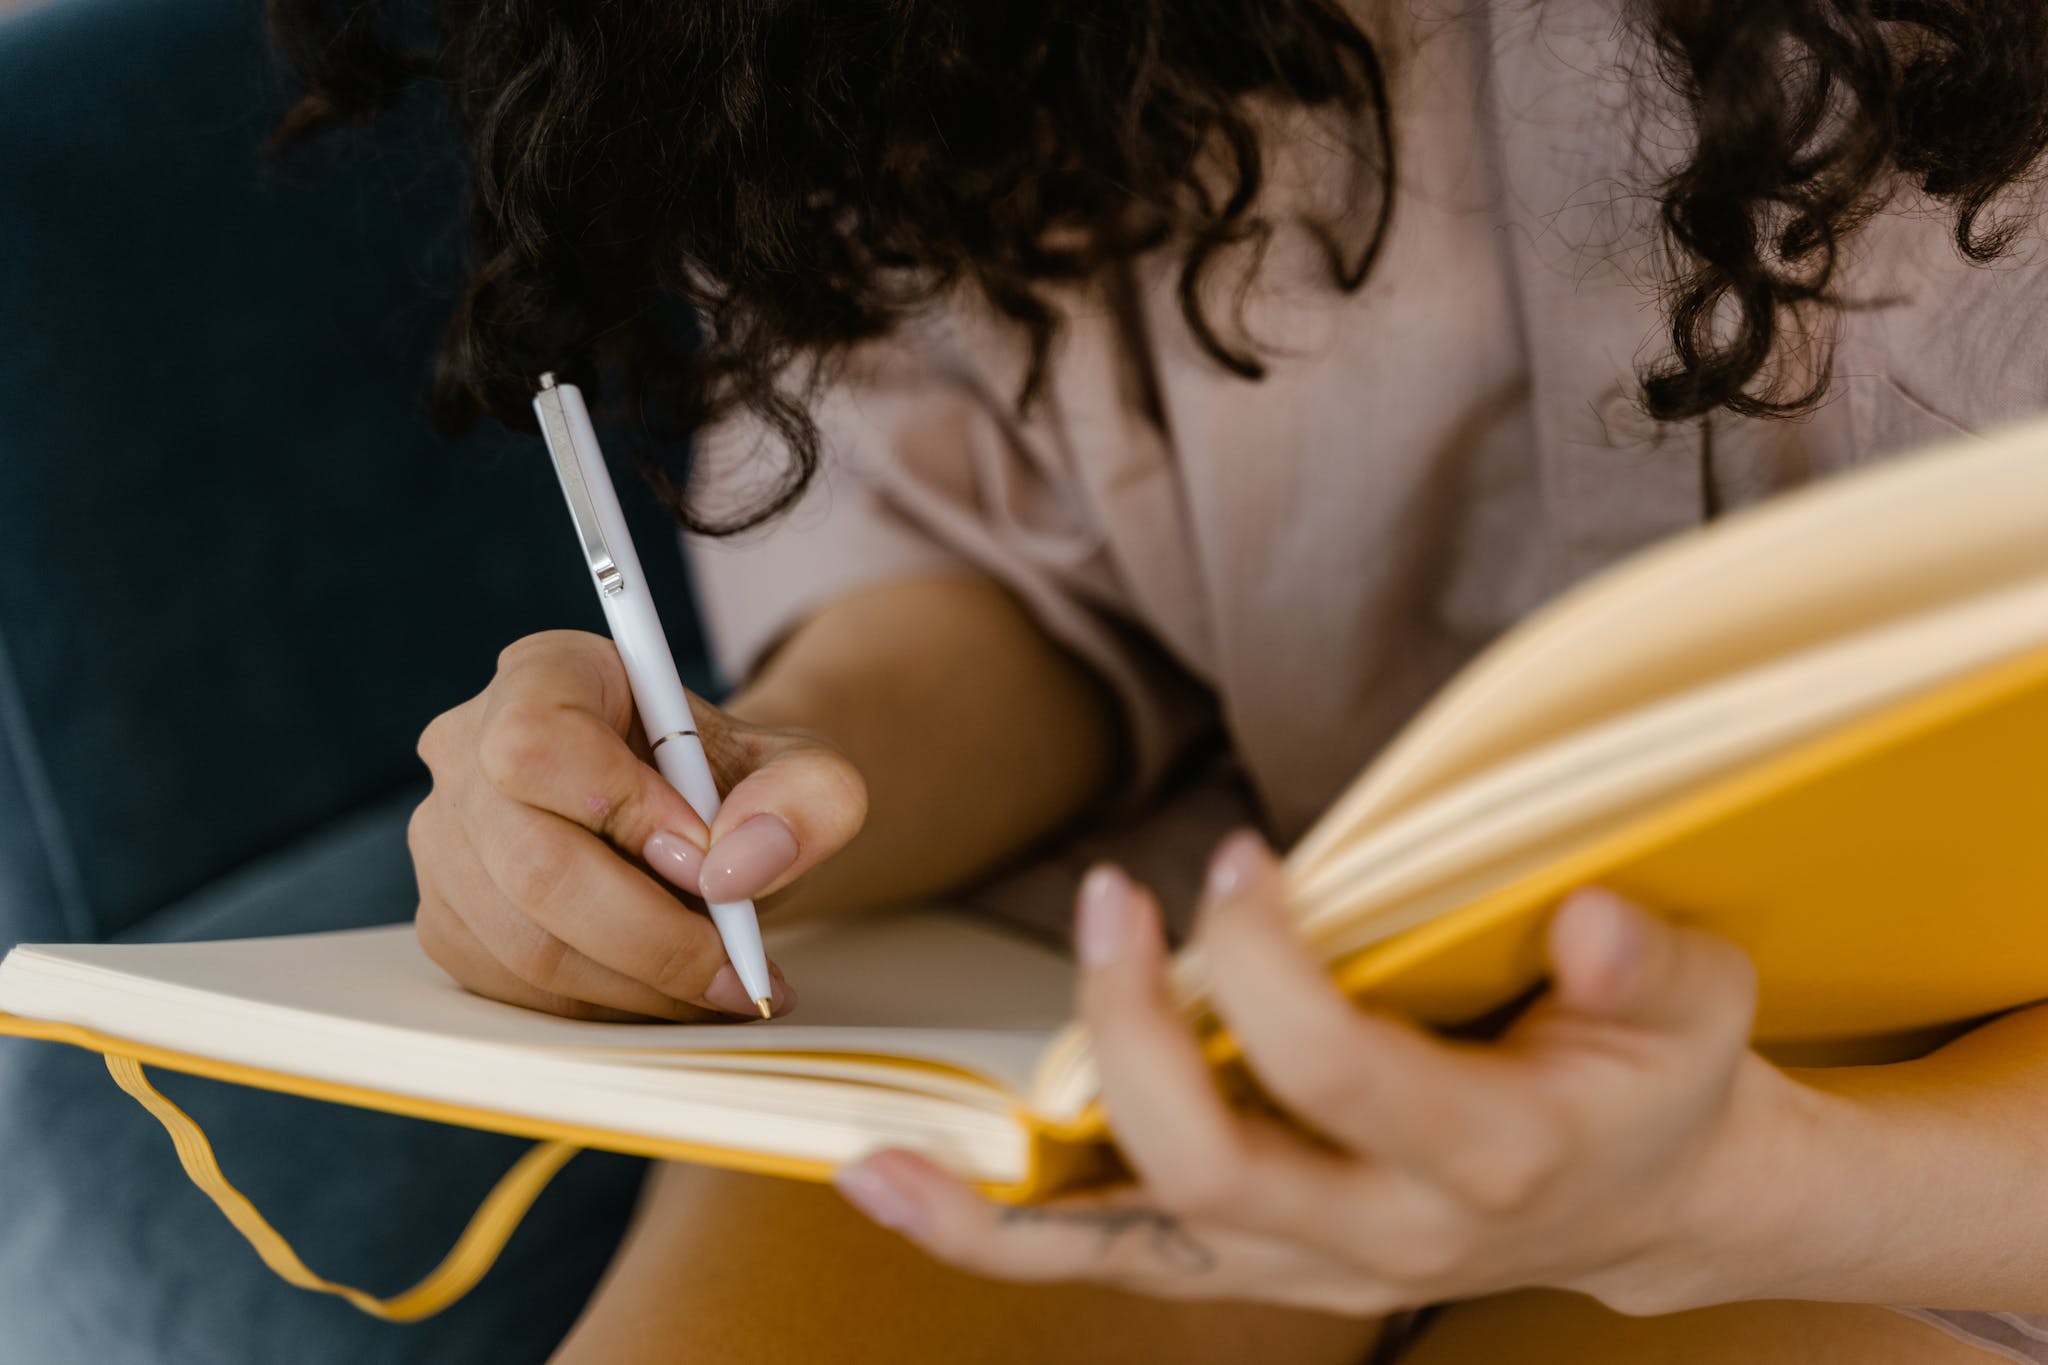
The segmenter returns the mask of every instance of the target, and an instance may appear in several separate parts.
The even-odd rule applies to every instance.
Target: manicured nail
[[[779,817],[766,813],[754,816],[713,844],[699,879],[701,893],[709,902],[730,902],[751,898],[786,872],[799,855],[797,841],[789,826]]]
[[[1087,874],[1079,891],[1075,937],[1077,955],[1083,967],[1100,968],[1114,963],[1123,953],[1129,922],[1130,883],[1125,875],[1113,866],[1105,864],[1096,867]]]
[[[1268,856],[1260,836],[1250,831],[1241,831],[1230,836],[1220,845],[1212,859],[1205,880],[1204,894],[1207,901],[1213,903],[1230,898],[1253,880],[1262,871]]]
[[[758,1018],[758,1009],[729,963],[720,968],[706,988],[703,997],[705,1003],[719,1010],[752,1018]],[[771,963],[771,1007],[776,1017],[781,1017],[795,1008],[799,997]]]
[[[667,831],[657,831],[646,840],[641,854],[649,867],[677,887],[691,894],[700,894],[699,880],[704,866],[704,852],[680,835]]]
[[[900,1232],[913,1233],[924,1220],[924,1210],[914,1197],[868,1162],[841,1168],[834,1177],[834,1184],[843,1196],[879,1225]]]

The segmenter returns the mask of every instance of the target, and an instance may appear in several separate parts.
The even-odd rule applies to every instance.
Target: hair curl
[[[1822,400],[1829,383],[1827,364],[1805,374],[1773,370],[1787,334],[1815,331],[1815,312],[1866,302],[1839,298],[1834,288],[1844,246],[1856,229],[1886,207],[1904,182],[1951,210],[1956,247],[1978,265],[2001,257],[2030,221],[2017,210],[1995,219],[1993,201],[2032,170],[2048,146],[2048,7],[2025,0],[1636,0],[1663,55],[1667,80],[1684,96],[1697,124],[1693,153],[1662,187],[1662,216],[1669,237],[1689,264],[1669,290],[1671,361],[1643,375],[1648,408],[1661,419],[1687,419],[1724,408],[1748,416],[1793,416]]]
[[[529,427],[529,382],[542,367],[614,382],[617,405],[686,432],[747,408],[784,438],[790,459],[775,487],[738,517],[711,524],[645,451],[641,468],[684,525],[715,535],[758,524],[788,505],[816,470],[819,446],[801,382],[954,290],[971,289],[1028,337],[1031,362],[1020,402],[1036,391],[1060,324],[1054,290],[1096,281],[1110,265],[1156,247],[1178,251],[1180,310],[1207,354],[1247,380],[1264,373],[1256,348],[1227,340],[1204,304],[1204,282],[1229,246],[1261,247],[1273,229],[1258,207],[1268,161],[1250,108],[1257,102],[1330,115],[1346,128],[1369,197],[1362,240],[1346,243],[1336,222],[1315,222],[1335,288],[1355,290],[1372,268],[1395,196],[1390,94],[1379,51],[1337,0],[1044,0],[1020,5],[933,0],[619,0],[584,6],[541,0],[439,0],[439,43],[427,52],[402,40],[405,0],[268,0],[273,28],[303,87],[273,139],[277,147],[378,115],[421,79],[446,89],[472,156],[471,269],[436,365],[432,406],[442,426],[459,429],[484,414]],[[1843,243],[1906,182],[1950,208],[1960,250],[1979,263],[2004,253],[2025,221],[1992,209],[2048,148],[2048,8],[2035,0],[1626,0],[1695,123],[1690,154],[1657,192],[1681,266],[1668,291],[1672,358],[1643,373],[1645,403],[1659,419],[1798,414],[1824,397],[1827,367],[1798,384],[1773,363],[1787,339],[1845,303],[1834,290]]]

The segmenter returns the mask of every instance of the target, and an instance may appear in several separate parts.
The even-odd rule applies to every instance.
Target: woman
[[[1753,983],[1739,951],[1589,890],[1553,919],[1551,991],[1495,1043],[1455,1046],[1332,997],[1281,926],[1267,846],[1249,834],[1225,842],[1199,898],[1223,1007],[1273,1098],[1333,1139],[1326,1148],[1223,1110],[1159,992],[1163,925],[1236,791],[1272,839],[1291,839],[1460,661],[1557,589],[1640,545],[1831,470],[2039,406],[2048,387],[2025,181],[2048,141],[2048,13],[2022,0],[1563,0],[1442,6],[1338,0],[569,6],[446,3],[438,56],[406,58],[363,7],[282,6],[309,84],[286,137],[373,113],[423,71],[449,84],[474,146],[476,263],[436,383],[444,415],[522,420],[530,376],[547,366],[607,375],[619,409],[703,432],[688,490],[647,466],[688,529],[714,645],[740,687],[708,731],[732,794],[709,832],[655,775],[609,645],[566,632],[516,642],[487,689],[422,735],[436,787],[412,823],[426,948],[472,990],[564,1014],[692,1018],[747,1009],[709,931],[672,894],[775,896],[777,914],[839,913],[957,890],[1058,837],[1133,819],[1161,899],[1106,867],[1079,892],[1081,1002],[1102,1044],[1108,1106],[1139,1181],[1115,1196],[1006,1215],[904,1153],[878,1154],[840,1179],[865,1224],[824,1191],[665,1168],[562,1361],[832,1359],[1362,1360],[1390,1314],[1451,1302],[1405,1360],[2047,1360],[2048,1285],[2036,1118],[2048,1095],[2048,1013],[2016,1011],[1918,1063],[1808,1075],[1775,1069],[1745,1047]],[[685,307],[704,323],[693,350],[673,322]]]

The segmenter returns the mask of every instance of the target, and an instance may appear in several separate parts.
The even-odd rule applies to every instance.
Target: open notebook
[[[1355,783],[1290,855],[1287,872],[1300,931],[1351,992],[1444,1024],[1484,1017],[1540,982],[1542,916],[1571,887],[1595,880],[1737,939],[1759,963],[1759,1042],[1786,1059],[1843,1060],[1906,1055],[1983,1015],[2048,996],[2048,421],[1846,475],[1656,547],[1577,588],[1511,632],[1461,673]],[[1009,1198],[1037,1197],[1103,1171],[1105,1144],[1087,1039],[1067,1025],[1069,970],[1057,954],[987,926],[928,911],[780,936],[772,949],[806,991],[790,1021],[739,1026],[607,1025],[560,1020],[464,995],[423,957],[408,927],[230,943],[19,947],[0,966],[0,1031],[55,1038],[109,1052],[125,1085],[147,1091],[135,1061],[561,1142],[814,1177],[881,1143],[914,1146]],[[1175,962],[1177,990],[1225,1066],[1232,1048],[1204,1010],[1204,963],[1191,951]]]

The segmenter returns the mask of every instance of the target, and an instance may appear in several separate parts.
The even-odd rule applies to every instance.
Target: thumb
[[[724,713],[705,717],[704,739],[716,770],[736,777],[711,827],[709,848],[695,887],[709,902],[761,898],[783,889],[843,848],[863,826],[868,808],[867,785],[850,760],[831,743],[807,731],[754,726]]]
[[[1558,1007],[1568,1012],[1670,1034],[1738,1032],[1746,1038],[1754,1013],[1756,984],[1753,965],[1737,945],[1717,935],[1672,924],[1605,888],[1585,888],[1568,897],[1552,920],[1548,936]]]

